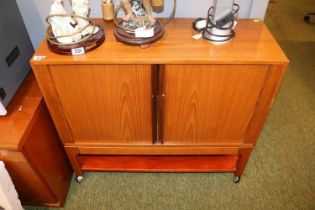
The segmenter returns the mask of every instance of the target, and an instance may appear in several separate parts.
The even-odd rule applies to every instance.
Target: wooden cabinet
[[[0,118],[0,160],[4,161],[6,169],[8,170],[23,205],[24,204],[55,206],[63,206],[65,202],[70,184],[72,175],[72,170],[55,128],[49,114],[38,86],[33,74],[30,74],[23,83],[12,100],[8,107],[8,115]]]
[[[191,30],[191,19],[176,19],[166,26],[166,34],[160,41],[145,49],[124,45],[115,41],[112,32],[113,28],[112,24],[98,22],[106,26],[106,42],[96,50],[80,56],[60,56],[49,51],[44,41],[34,55],[43,55],[48,57],[41,61],[30,61],[68,155],[77,176],[82,176],[84,171],[192,171],[209,172],[213,171],[232,172],[237,176],[241,175],[265,121],[285,71],[288,60],[262,22],[247,20],[239,21],[235,38],[225,45],[214,45],[205,40],[195,40],[190,37],[195,33]]]

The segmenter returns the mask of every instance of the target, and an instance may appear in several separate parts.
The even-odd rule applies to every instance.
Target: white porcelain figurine
[[[89,0],[72,0],[72,8],[74,12],[74,14],[82,17],[87,18],[88,17],[89,7]],[[80,30],[89,24],[89,22],[83,19],[78,18],[77,21],[77,25],[75,26],[76,30]],[[84,36],[87,35],[91,33],[97,33],[99,29],[96,26],[95,30],[91,25],[84,30],[80,33]]]
[[[63,0],[54,0],[54,2],[51,6],[50,11],[50,15],[57,15],[50,18],[49,22],[51,25],[54,36],[63,36],[75,33],[82,30],[86,26],[90,24],[87,20],[80,18],[73,19],[69,16],[67,17],[57,16],[63,14],[67,14],[67,13],[63,6]],[[89,7],[89,0],[72,0],[72,8],[75,15],[86,18],[88,17]],[[93,26],[89,26],[80,33],[73,36],[69,36],[57,39],[59,43],[67,44],[81,40],[83,36],[85,36],[91,33],[97,33],[99,29],[98,27],[94,28]]]
[[[51,25],[53,33],[56,36],[62,36],[74,33],[75,29],[71,26],[72,19],[70,17],[54,16],[49,19],[49,22]],[[50,10],[50,15],[58,15],[67,14],[63,6],[63,0],[54,0],[54,3],[51,5]],[[58,42],[65,44],[74,42],[72,37],[64,37],[62,38],[57,38]]]

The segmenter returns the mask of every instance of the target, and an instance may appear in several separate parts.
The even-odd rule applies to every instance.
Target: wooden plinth
[[[152,37],[146,38],[138,38],[133,34],[125,32],[123,29],[117,27],[114,31],[114,35],[117,41],[121,42],[125,44],[132,45],[138,45],[145,48],[146,47],[162,38],[165,32],[164,27],[159,23],[157,23],[157,25],[154,29],[154,34],[156,34]]]
[[[102,27],[97,25],[97,26],[99,29],[99,31],[95,34],[94,34],[85,41],[80,43],[69,45],[59,45],[52,43],[47,40],[47,44],[49,49],[54,52],[59,54],[70,55],[72,54],[72,49],[80,48],[83,47],[85,51],[86,52],[90,51],[96,48],[104,42],[105,38],[104,32],[102,28]],[[49,32],[50,34],[53,32]],[[56,41],[57,43],[57,40],[53,40]]]
[[[149,156],[79,156],[82,163],[82,170],[87,171],[117,171],[140,172],[215,172],[234,172],[236,169],[237,158],[238,159],[237,155],[226,155],[204,156],[154,156]]]

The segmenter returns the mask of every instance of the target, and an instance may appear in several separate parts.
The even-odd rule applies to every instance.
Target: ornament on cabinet
[[[157,41],[163,37],[165,31],[163,25],[167,24],[167,22],[162,23],[154,18],[152,14],[152,8],[157,7],[162,8],[164,4],[164,0],[153,0],[151,4],[151,0],[121,0],[120,4],[115,11],[114,18],[114,23],[116,27],[114,34],[117,41],[130,45],[137,45],[143,48],[149,47],[151,43],[153,43]],[[123,9],[125,14],[119,22],[116,18],[118,13],[120,9]],[[174,7],[170,16],[170,18],[166,21],[169,21],[174,18],[176,5],[176,0],[174,0]]]
[[[114,4],[113,0],[102,0],[102,15],[104,20],[106,21],[110,21],[114,19]]]
[[[96,48],[97,47],[102,44],[105,39],[104,31],[101,26],[97,25],[91,21],[88,17],[89,9],[89,0],[71,0],[73,13],[72,14],[68,13],[64,8],[63,4],[63,0],[54,0],[53,4],[52,4],[50,9],[50,13],[46,20],[49,24],[46,35],[49,49],[56,53],[63,54],[71,54],[73,55],[82,54]]]

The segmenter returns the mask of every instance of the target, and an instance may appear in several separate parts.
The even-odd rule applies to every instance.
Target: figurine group
[[[89,0],[71,0],[71,3],[73,14],[69,15],[66,11],[63,5],[63,0],[54,0],[54,1],[50,8],[50,14],[47,20],[51,26],[51,30],[48,36],[49,38],[53,37],[55,41],[53,42],[49,39],[50,44],[55,46],[49,49],[65,48],[65,46],[74,45],[77,47],[75,44],[85,41],[94,36],[94,39],[101,39],[100,35],[96,35],[100,33],[104,36],[103,32],[100,26],[95,26],[87,19],[89,11]],[[122,20],[119,24],[120,29],[114,33],[117,40],[129,44],[140,45],[143,43],[151,43],[161,37],[164,33],[159,23],[154,19],[152,15],[151,0],[120,0],[125,12],[125,16],[122,17]],[[146,30],[150,27],[152,36],[151,37],[155,36],[155,30],[160,34],[155,38],[149,39],[139,38],[135,35],[135,31],[140,28]],[[130,38],[130,33],[132,34],[133,38]]]

